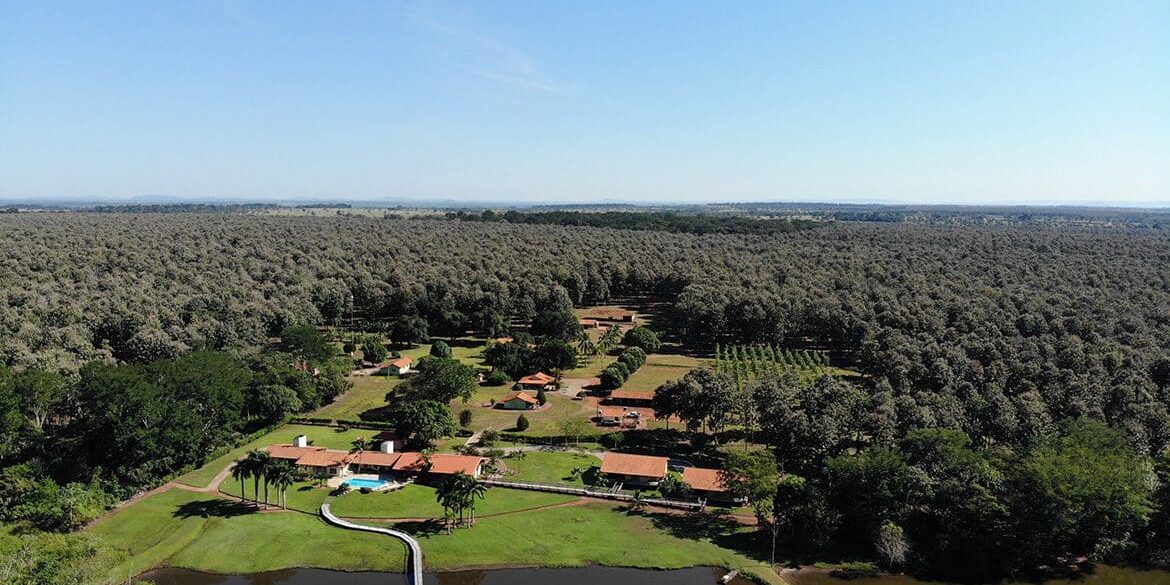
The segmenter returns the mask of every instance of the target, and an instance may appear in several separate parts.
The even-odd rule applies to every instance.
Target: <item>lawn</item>
[[[600,466],[601,460],[595,456],[576,453],[549,451],[526,451],[523,458],[509,457],[502,460],[507,467],[508,473],[506,479],[542,483],[568,484],[580,486],[584,485],[581,475],[574,475],[573,470],[579,469],[586,471],[590,468]]]
[[[368,494],[353,492],[337,498],[331,506],[332,511],[339,516],[353,518],[443,518],[443,508],[436,502],[434,488],[418,484],[409,484],[400,490],[389,492],[372,492]],[[476,503],[477,517],[560,504],[575,500],[573,496],[494,487],[489,489],[485,498]]]
[[[116,551],[129,557],[110,572],[110,583],[116,583],[156,566],[175,566],[222,573],[245,574],[294,567],[315,567],[348,570],[402,571],[405,565],[405,545],[382,535],[342,530],[327,525],[315,516],[291,512],[275,513],[256,513],[245,507],[211,495],[172,489],[138,502],[97,523],[88,530],[104,539]]]
[[[416,531],[430,570],[448,570],[478,566],[507,565],[565,567],[594,564],[663,569],[708,565],[732,568],[751,568],[772,583],[783,583],[779,576],[766,567],[766,561],[751,558],[736,550],[756,541],[754,535],[743,533],[742,529],[681,516],[650,517],[626,514],[621,507],[605,503],[589,503],[584,505],[536,510],[520,514],[480,519],[473,528],[456,530],[452,535],[444,534],[433,525],[399,523],[401,529]]]
[[[648,358],[647,363],[632,374],[623,386],[624,389],[640,391],[653,391],[666,382],[680,379],[692,369],[705,366],[710,361],[683,355],[651,354]]]
[[[592,409],[582,401],[573,400],[551,392],[547,393],[547,404],[543,408],[532,411],[503,410],[488,406],[491,398],[498,400],[511,391],[509,387],[480,387],[471,401],[465,404],[458,400],[453,401],[449,404],[456,418],[461,410],[468,409],[473,412],[473,419],[469,428],[475,432],[489,428],[499,431],[512,430],[520,414],[524,414],[531,424],[525,435],[560,435],[559,425],[563,420],[574,419],[587,420],[593,413]]]
[[[546,507],[574,500],[568,496],[492,488],[478,507],[479,519],[475,527],[444,535],[436,522],[398,522],[399,527],[418,534],[424,550],[428,570],[450,570],[473,567],[511,565],[563,567],[596,564],[650,568],[676,568],[705,565],[739,568],[750,567],[774,583],[782,582],[745,553],[756,537],[725,521],[672,515],[627,515],[619,505],[593,502],[570,506]],[[343,570],[403,571],[405,546],[382,535],[343,530],[325,524],[315,515],[293,512],[256,513],[247,507],[211,495],[171,489],[129,506],[86,529],[104,539],[115,552],[110,578],[112,584],[156,566],[171,566],[231,574],[245,574],[295,567],[316,567]],[[430,488],[414,485],[394,494],[348,494],[337,499],[333,509],[340,515],[379,515],[427,518],[441,515]],[[525,509],[516,515],[500,513]]]
[[[313,412],[311,416],[319,418],[327,418],[335,420],[359,420],[361,413],[387,405],[386,395],[403,380],[395,376],[384,376],[352,375],[347,378],[353,385],[351,389],[328,404]]]
[[[283,426],[253,441],[235,449],[180,477],[175,481],[194,487],[207,487],[215,476],[232,462],[241,457],[249,450],[264,447],[278,443],[291,443],[295,436],[306,434],[311,444],[322,447],[349,450],[353,440],[359,437],[369,438],[378,432],[364,429],[351,429],[343,431],[337,428],[294,424]]]

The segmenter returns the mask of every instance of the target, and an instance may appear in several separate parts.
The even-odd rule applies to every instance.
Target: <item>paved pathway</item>
[[[421,547],[415,539],[408,534],[391,528],[377,527],[353,523],[334,516],[330,510],[330,502],[326,501],[321,507],[321,515],[330,523],[348,529],[378,533],[388,535],[400,539],[406,543],[410,551],[411,574],[410,585],[423,585],[423,564]]]

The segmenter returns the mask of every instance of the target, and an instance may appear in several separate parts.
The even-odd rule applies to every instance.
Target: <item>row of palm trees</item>
[[[623,333],[619,326],[615,325],[608,328],[600,337],[596,343],[592,341],[587,330],[581,329],[576,339],[577,343],[576,348],[579,354],[585,356],[594,357],[598,355],[607,354],[616,347],[621,341]]]
[[[269,484],[278,489],[277,502],[283,508],[287,509],[286,490],[297,480],[297,471],[294,465],[288,461],[275,459],[266,451],[255,449],[250,451],[241,459],[234,464],[231,470],[231,476],[240,482],[241,492],[241,500],[247,501],[245,490],[245,480],[253,479],[254,489],[254,496],[253,501],[258,508],[260,504],[260,486],[263,482],[264,506],[269,506]]]
[[[475,523],[475,504],[477,499],[484,499],[487,491],[487,486],[472,476],[462,473],[458,473],[450,479],[439,485],[436,491],[436,501],[444,508],[444,523],[446,531],[449,535],[453,528],[464,524],[464,516],[467,511],[469,527]]]

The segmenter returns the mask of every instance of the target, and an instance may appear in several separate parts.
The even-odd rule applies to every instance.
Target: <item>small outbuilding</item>
[[[735,497],[725,484],[723,472],[717,469],[687,467],[682,470],[682,479],[696,496],[710,502],[728,504],[739,504],[742,500]]]
[[[515,391],[504,396],[501,400],[496,403],[496,407],[507,410],[532,410],[539,404],[539,400],[534,396],[524,391]]]
[[[516,383],[520,388],[534,390],[544,389],[552,385],[556,381],[554,377],[542,372],[538,372],[534,374],[520,378]]]
[[[387,375],[403,375],[412,372],[413,359],[407,357],[401,357],[385,363],[380,373]]]

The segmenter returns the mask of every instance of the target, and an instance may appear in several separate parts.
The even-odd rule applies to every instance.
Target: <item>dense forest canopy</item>
[[[970,227],[840,223],[772,236],[683,234],[538,225],[346,218],[292,218],[215,215],[47,214],[15,214],[0,218],[0,359],[11,365],[73,371],[88,360],[150,361],[194,350],[256,346],[291,324],[361,324],[367,328],[422,329],[439,337],[469,331],[492,335],[508,330],[510,323],[539,320],[538,308],[561,296],[578,305],[634,295],[663,304],[665,334],[701,348],[720,342],[764,342],[829,348],[836,361],[849,361],[869,375],[877,412],[896,419],[898,428],[945,426],[960,428],[979,439],[1012,443],[1045,434],[1056,421],[1079,416],[1097,417],[1125,430],[1146,450],[1160,449],[1169,441],[1167,351],[1170,346],[1170,233],[1150,229]]]
[[[816,355],[816,378],[761,375],[743,385],[718,368],[695,370],[658,388],[654,410],[680,417],[688,430],[719,433],[735,425],[766,447],[771,462],[750,467],[782,471],[759,491],[777,502],[771,513],[756,512],[794,552],[836,547],[937,574],[994,577],[1039,566],[1069,554],[1170,565],[1170,319],[1170,232],[1140,224],[970,225],[963,222],[819,222],[815,228],[756,233],[697,234],[641,220],[593,227],[476,216],[473,220],[266,216],[231,213],[39,213],[0,215],[0,519],[66,530],[79,526],[110,503],[191,467],[250,433],[326,403],[346,390],[353,360],[329,344],[318,325],[353,329],[365,355],[387,355],[381,337],[397,346],[470,334],[524,340],[485,351],[494,379],[573,366],[578,323],[572,307],[618,301],[642,307],[658,331],[633,331],[602,374],[603,384],[614,388],[665,340],[673,350],[720,356]],[[437,343],[401,402],[377,419],[424,443],[453,432],[457,424],[445,402],[474,392],[474,372]],[[824,373],[829,365],[863,373],[847,381]]]

